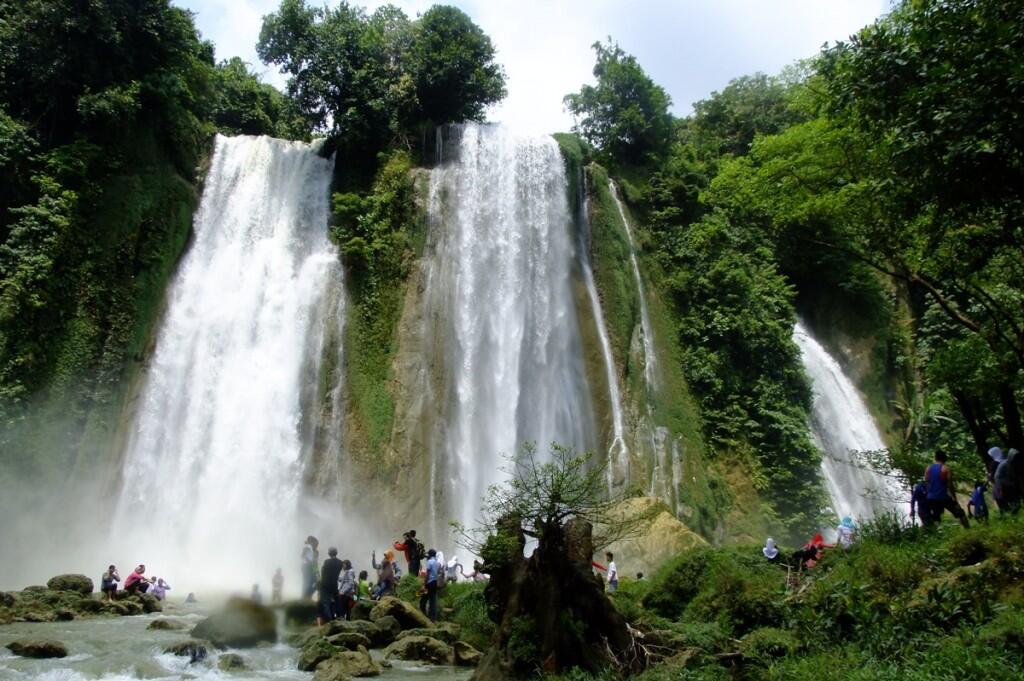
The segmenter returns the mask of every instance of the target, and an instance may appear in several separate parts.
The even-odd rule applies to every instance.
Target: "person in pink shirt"
[[[139,592],[145,593],[150,586],[150,581],[144,577],[145,569],[145,564],[140,564],[126,579],[124,583],[125,591],[131,594]]]

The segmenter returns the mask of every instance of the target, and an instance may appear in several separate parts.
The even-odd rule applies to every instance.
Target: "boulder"
[[[285,623],[289,625],[311,625],[315,623],[318,615],[316,603],[308,599],[301,599],[286,602],[278,606],[284,613]]]
[[[73,591],[85,595],[91,594],[93,590],[93,584],[92,580],[84,575],[78,574],[64,574],[53,577],[47,582],[47,586],[50,590],[59,591]]]
[[[421,661],[442,665],[452,665],[454,661],[454,652],[451,646],[438,639],[426,636],[410,636],[395,641],[384,650],[385,659],[395,658],[404,660]]]
[[[365,648],[371,647],[371,642],[369,638],[362,634],[354,632],[342,632],[329,637],[326,640],[333,646],[350,650],[355,650],[361,646]]]
[[[128,599],[116,602],[125,615],[132,616],[142,615],[144,612],[144,606],[139,600]]]
[[[385,597],[379,601],[370,613],[370,619],[375,622],[386,616],[394,617],[399,623],[403,629],[424,628],[431,628],[433,625],[426,615],[409,603],[394,597]]]
[[[217,664],[219,670],[231,672],[234,671],[248,671],[249,668],[245,661],[240,655],[233,653],[226,653],[219,656]]]
[[[297,666],[300,671],[314,671],[320,663],[333,657],[340,651],[324,638],[318,638],[309,642],[301,649],[298,660]]]
[[[445,628],[430,628],[428,629],[420,628],[404,630],[398,634],[396,638],[399,641],[414,636],[424,636],[437,639],[449,645],[453,644],[458,640],[458,636],[451,629]]]
[[[133,597],[140,605],[144,613],[148,614],[156,612],[162,612],[163,608],[162,602],[154,596],[150,594],[142,593]]]
[[[192,664],[202,661],[207,657],[210,643],[205,641],[184,641],[164,648],[164,653],[172,654],[178,656],[189,657]]]
[[[81,598],[75,603],[74,607],[78,612],[86,614],[96,614],[102,612],[104,609],[104,601],[91,598]]]
[[[14,654],[22,657],[37,658],[62,658],[67,656],[68,652],[66,646],[62,643],[58,641],[47,639],[20,639],[5,645]]]
[[[25,613],[22,617],[23,621],[35,623],[48,622],[54,621],[55,617],[53,612],[47,611],[32,610]]]
[[[398,620],[388,614],[377,619],[375,623],[378,630],[376,636],[371,636],[375,647],[384,647],[392,643],[401,632],[402,627]]]
[[[291,646],[300,649],[314,640],[326,637],[321,628],[312,628],[307,630],[298,632],[291,632],[285,636],[285,642]]]
[[[634,497],[620,502],[612,510],[613,517],[620,513],[623,519],[642,517],[650,520],[640,533],[614,542],[608,549],[614,553],[621,578],[631,577],[640,571],[649,576],[654,574],[661,565],[680,554],[707,544],[705,539],[691,530],[674,515],[662,499],[653,497]]]
[[[339,681],[355,677],[373,677],[381,674],[381,667],[372,658],[365,648],[361,648],[355,651],[342,651],[319,664],[314,675],[314,681]]]
[[[75,613],[71,610],[62,608],[55,611],[54,615],[57,622],[58,621],[71,621],[75,619]]]
[[[6,592],[0,591],[0,607],[11,607],[15,605],[18,601],[18,597],[16,593],[12,592]]]
[[[350,620],[356,621],[361,620],[369,620],[371,611],[376,604],[374,601],[364,599],[356,601],[349,614]]]
[[[272,643],[277,642],[276,619],[272,609],[243,598],[234,597],[229,600],[222,611],[211,616],[197,624],[191,633],[191,637],[209,640],[216,647],[236,647],[240,648],[253,647],[264,641]]]
[[[455,664],[459,666],[467,666],[474,667],[478,665],[482,657],[482,653],[469,644],[462,641],[457,641],[453,644],[454,658]]]
[[[147,627],[148,630],[182,630],[188,628],[188,625],[178,620],[163,618],[152,621]]]

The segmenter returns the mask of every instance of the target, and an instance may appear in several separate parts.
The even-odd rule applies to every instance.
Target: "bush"
[[[764,627],[752,631],[740,641],[740,652],[745,660],[763,664],[770,664],[774,659],[795,653],[800,647],[800,642],[792,632],[786,630],[770,627]]]

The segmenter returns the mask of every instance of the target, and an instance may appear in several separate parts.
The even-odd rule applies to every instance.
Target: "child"
[[[986,521],[989,515],[987,505],[984,494],[986,487],[985,483],[979,481],[975,481],[974,488],[967,505],[968,516],[979,520]]]
[[[368,572],[365,570],[361,570],[358,576],[357,591],[357,600],[367,600],[370,596],[370,586],[368,580]]]

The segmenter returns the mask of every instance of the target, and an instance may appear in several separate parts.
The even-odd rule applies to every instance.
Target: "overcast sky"
[[[759,71],[774,74],[793,61],[814,55],[824,43],[843,40],[887,10],[891,0],[608,0],[447,0],[465,11],[492,39],[508,76],[508,98],[490,112],[489,119],[504,121],[539,133],[567,130],[573,122],[562,106],[562,96],[591,81],[594,56],[591,44],[610,35],[627,52],[633,54],[653,80],[665,88],[674,101],[674,113],[681,116],[690,113],[693,103],[724,87],[730,79]],[[261,64],[255,52],[262,16],[275,10],[280,0],[172,0],[173,4],[193,10],[201,34],[215,43],[218,60],[240,55],[270,82],[282,88],[286,80],[273,68]],[[438,2],[426,0],[391,0],[412,18]],[[355,2],[372,10],[386,2]],[[311,5],[324,0],[308,0]]]

